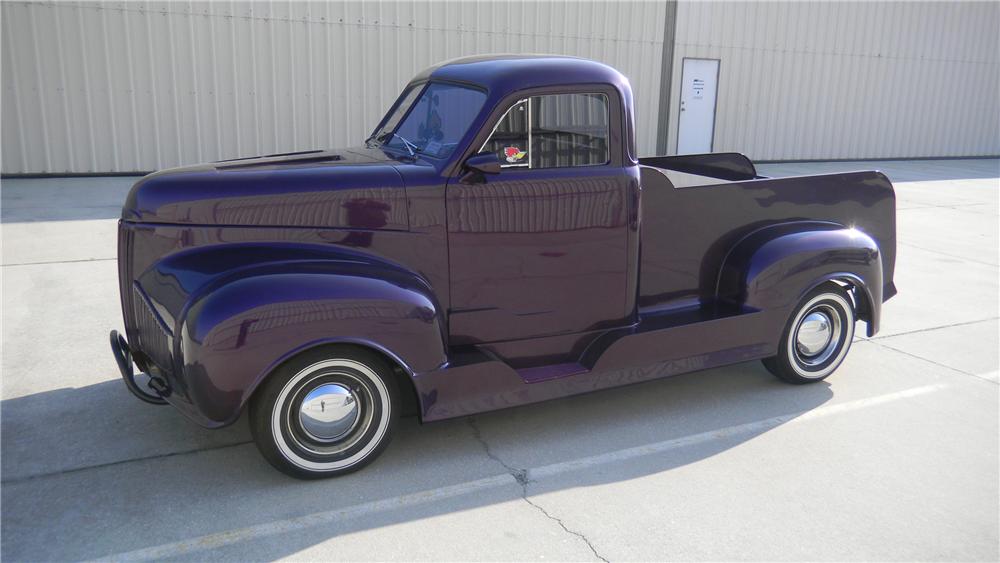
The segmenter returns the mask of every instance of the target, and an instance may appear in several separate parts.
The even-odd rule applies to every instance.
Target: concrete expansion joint
[[[563,520],[553,515],[540,505],[528,497],[528,485],[534,481],[530,479],[528,470],[514,467],[497,456],[483,437],[474,417],[467,417],[467,421],[473,433],[474,438],[479,442],[488,458],[498,463],[513,477],[520,486],[522,499],[548,519],[556,523],[567,533],[583,541],[593,554],[596,559],[608,563],[608,559],[601,555],[588,537],[582,533],[568,527]]]
[[[89,258],[85,259],[60,260],[50,261],[25,262],[15,263],[7,263],[0,265],[0,267],[6,268],[10,267],[33,266],[59,264],[80,263],[93,262],[116,261],[118,258]]]
[[[874,341],[889,339],[912,334],[935,331],[951,328],[993,321],[1000,319],[1000,316],[990,316],[990,317],[968,321],[964,321],[943,325],[916,329],[897,333],[881,334],[870,338],[861,336],[861,340]]]
[[[239,442],[193,449],[125,459],[104,463],[89,465],[50,472],[46,472],[10,478],[0,481],[0,485],[14,484],[39,479],[55,477],[128,464],[194,454],[236,447],[254,443],[250,439]]]
[[[916,354],[911,353],[890,345],[884,342],[873,339],[869,339],[868,341],[879,347],[910,357],[962,375],[971,377],[995,385],[1000,385],[1000,382],[994,381],[986,377],[944,364]]]

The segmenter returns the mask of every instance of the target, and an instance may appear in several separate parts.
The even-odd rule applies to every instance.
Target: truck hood
[[[370,230],[406,230],[408,226],[405,188],[401,177],[394,167],[398,162],[380,149],[354,148],[280,154],[232,160],[163,170],[144,177],[133,186],[123,207],[122,220],[133,222],[218,226],[267,226],[333,228],[354,228]]]

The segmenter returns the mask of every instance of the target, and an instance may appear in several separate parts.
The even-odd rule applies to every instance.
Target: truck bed
[[[830,222],[860,230],[873,238],[882,250],[884,293],[885,299],[894,294],[893,276],[895,256],[895,200],[892,185],[885,175],[877,171],[867,171],[781,178],[759,177],[750,159],[735,153],[717,153],[689,156],[640,158],[642,190],[642,237],[639,305],[641,310],[649,311],[698,303],[707,305],[715,299],[719,270],[727,252],[741,239],[762,227],[783,222],[808,220]]]

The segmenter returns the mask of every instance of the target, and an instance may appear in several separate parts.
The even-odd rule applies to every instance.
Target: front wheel
[[[765,367],[774,375],[790,383],[801,384],[823,380],[836,370],[847,355],[853,339],[856,316],[850,295],[840,285],[830,282],[819,286],[806,295],[795,309],[782,334],[778,355],[763,360]]]
[[[397,417],[398,393],[390,368],[380,356],[365,349],[336,346],[307,351],[278,368],[254,395],[248,408],[251,432],[259,450],[272,465],[283,472],[297,478],[312,479],[337,476],[357,470],[374,460],[388,444]]]

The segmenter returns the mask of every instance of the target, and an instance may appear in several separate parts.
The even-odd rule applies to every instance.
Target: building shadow
[[[38,178],[5,178],[0,181],[0,220],[4,223],[117,219],[121,216],[121,208],[131,187],[141,177],[123,176],[108,177]]]
[[[757,165],[758,173],[765,176],[776,177],[837,173],[867,170],[878,170],[886,174],[893,183],[906,182],[925,182],[974,179],[994,179],[1000,177],[1000,159],[993,158],[969,159],[898,160],[852,161],[763,163]]]

